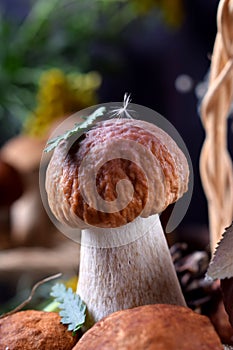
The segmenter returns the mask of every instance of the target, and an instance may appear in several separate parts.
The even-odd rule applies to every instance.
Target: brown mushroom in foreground
[[[77,292],[87,305],[89,325],[116,311],[136,306],[157,303],[186,305],[184,300],[159,218],[159,214],[171,203],[175,202],[187,191],[189,172],[187,160],[182,152],[169,135],[155,125],[142,121],[130,119],[113,119],[100,122],[82,136],[80,140],[76,140],[70,148],[67,140],[61,142],[55,150],[48,167],[46,178],[46,188],[50,207],[56,218],[65,225],[83,229],[82,234],[79,279]]]
[[[135,350],[152,350],[156,349],[163,350],[222,350],[223,347],[212,325],[207,317],[200,315],[185,307],[174,305],[169,305],[158,304],[143,306],[117,312],[110,315],[97,323],[88,331],[84,334],[73,349],[74,350]]]
[[[25,311],[21,311],[1,319],[0,320],[0,349],[3,350],[46,350],[71,350],[77,341],[77,337],[73,337],[72,332],[67,331],[67,327],[60,323],[60,317],[57,313],[32,310]]]

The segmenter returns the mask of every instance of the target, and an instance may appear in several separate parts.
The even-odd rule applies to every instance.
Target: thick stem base
[[[88,320],[90,325],[99,320],[105,316],[118,310],[149,304],[160,303],[186,305],[180,287],[160,221],[158,215],[154,215],[146,219],[140,217],[132,223],[120,228],[111,230],[103,229],[84,230],[82,234],[82,241],[80,261],[80,272],[77,292],[87,305],[88,311]],[[128,239],[131,232],[132,236],[131,243],[116,247],[117,240],[116,235],[119,235],[120,243],[123,243],[122,236],[127,235]],[[102,248],[102,246],[110,246],[106,239],[111,240],[111,235],[115,235],[114,240],[115,247],[109,248]],[[139,238],[133,240],[135,232],[146,232]],[[102,242],[101,237],[102,231],[109,232]],[[89,246],[94,243],[99,246]]]

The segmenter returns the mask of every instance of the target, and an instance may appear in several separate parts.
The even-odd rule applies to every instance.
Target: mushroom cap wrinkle
[[[62,141],[55,150],[48,167],[46,177],[46,189],[51,210],[57,219],[62,223],[73,227],[86,228],[92,226],[96,227],[109,228],[119,227],[133,221],[137,216],[145,217],[162,212],[168,205],[179,199],[188,188],[189,170],[188,163],[182,151],[168,134],[153,124],[144,121],[129,119],[112,119],[99,122],[70,146],[68,140]]]

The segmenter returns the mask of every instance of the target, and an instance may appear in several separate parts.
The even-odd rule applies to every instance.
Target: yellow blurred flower
[[[95,72],[91,72],[84,74],[78,73],[65,75],[63,71],[58,69],[51,69],[42,74],[39,84],[39,89],[37,97],[37,106],[35,110],[26,121],[24,129],[26,133],[30,135],[43,137],[52,123],[59,118],[67,116],[82,109],[97,103],[97,96],[96,92],[101,83],[101,79],[99,74]]]
[[[156,7],[161,9],[164,18],[167,23],[172,26],[176,27],[180,25],[183,19],[183,0],[142,0],[130,0],[138,13],[141,14],[145,14],[149,12],[151,10]]]

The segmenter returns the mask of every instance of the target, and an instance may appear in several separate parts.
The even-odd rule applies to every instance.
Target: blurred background
[[[42,151],[49,135],[59,122],[76,111],[100,102],[122,101],[125,92],[131,93],[132,103],[144,105],[160,113],[176,127],[188,148],[194,168],[194,188],[192,200],[186,215],[177,231],[169,241],[185,239],[202,248],[208,246],[207,207],[199,176],[199,157],[204,135],[199,113],[200,102],[207,88],[208,72],[216,31],[216,16],[218,0],[84,0],[0,0],[0,213],[0,312],[10,308],[26,295],[35,281],[52,273],[63,271],[67,279],[77,275],[79,249],[77,245],[59,234],[49,221],[41,203],[38,182],[38,173]],[[39,299],[48,294],[48,286],[41,290]],[[168,213],[162,218],[166,222]],[[230,150],[232,145],[229,137]]]

